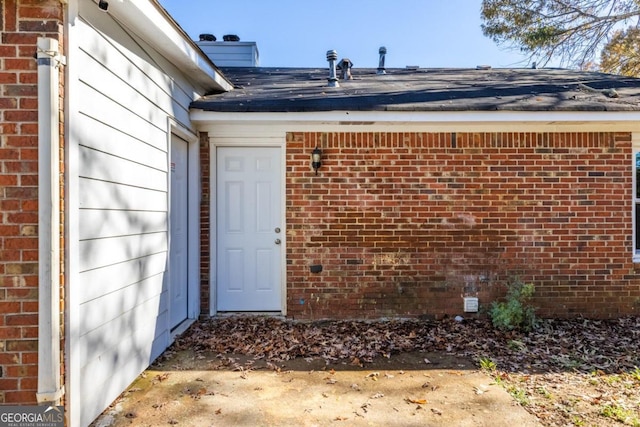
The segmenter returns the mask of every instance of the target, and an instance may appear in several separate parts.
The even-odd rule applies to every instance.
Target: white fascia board
[[[148,43],[165,57],[169,59],[200,87],[204,93],[212,91],[229,91],[234,87],[215,66],[188,37],[165,11],[159,6],[155,0],[109,0],[108,14]]]
[[[235,124],[273,124],[286,125],[288,129],[294,130],[324,127],[333,128],[337,126],[355,131],[391,131],[389,130],[494,132],[517,131],[541,131],[545,132],[574,131],[601,131],[634,132],[640,131],[640,112],[527,112],[499,111],[425,112],[343,111],[283,113],[229,112],[217,112],[192,109],[190,115],[195,125],[204,126],[218,123]]]

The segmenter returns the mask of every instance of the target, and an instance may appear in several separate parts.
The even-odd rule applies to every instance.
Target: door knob
[[[276,232],[274,233],[280,233],[281,231],[282,230],[278,227],[276,227],[274,231]]]
[[[275,239],[275,244],[279,245],[280,243],[281,245],[281,239]]]

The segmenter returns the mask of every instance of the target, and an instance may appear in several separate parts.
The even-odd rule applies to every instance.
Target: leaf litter
[[[265,360],[272,366],[296,358],[322,358],[327,364],[338,361],[366,367],[375,358],[389,358],[404,352],[436,352],[475,360],[488,359],[495,363],[496,369],[487,373],[510,393],[519,404],[536,416],[544,426],[591,425],[605,426],[624,425],[640,426],[640,317],[625,317],[613,320],[568,319],[542,319],[537,329],[528,333],[497,331],[486,319],[466,319],[462,321],[447,319],[436,321],[411,319],[378,321],[326,321],[306,322],[259,316],[238,316],[198,321],[173,344],[173,351],[192,349],[198,352],[218,352],[227,366],[239,367],[232,357],[239,354]],[[423,404],[423,399],[406,397],[408,403]],[[367,380],[378,380],[379,372],[367,375]],[[241,372],[250,372],[250,366],[244,366]],[[347,418],[337,417],[338,422]]]

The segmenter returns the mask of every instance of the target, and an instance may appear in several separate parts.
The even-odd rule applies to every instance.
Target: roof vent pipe
[[[386,74],[385,67],[385,59],[387,51],[386,47],[382,46],[379,49],[379,55],[380,53],[379,60],[379,65],[377,69],[377,74],[380,75]]]
[[[326,54],[327,60],[329,63],[329,70],[328,87],[339,87],[338,80],[336,76],[336,68],[337,52],[334,50],[329,50]]]
[[[344,58],[340,60],[341,61],[337,64],[337,68],[342,71],[341,72],[341,79],[344,80],[349,80],[353,79],[351,72],[351,68],[353,67],[353,64],[350,59],[346,58]]]

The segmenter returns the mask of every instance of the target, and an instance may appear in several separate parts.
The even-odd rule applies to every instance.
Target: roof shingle
[[[236,85],[234,90],[222,94],[210,95],[192,103],[192,108],[220,112],[297,112],[320,111],[640,111],[640,79],[600,73],[552,69],[388,69],[386,75],[376,75],[376,69],[352,69],[353,80],[340,81],[340,87],[327,87],[328,69],[307,68],[223,68],[224,75]]]

